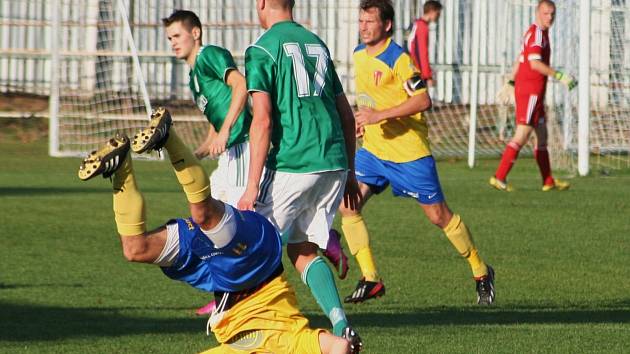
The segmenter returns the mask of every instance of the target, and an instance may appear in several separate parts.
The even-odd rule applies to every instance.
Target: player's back
[[[344,92],[324,41],[294,21],[283,21],[275,24],[262,35],[246,50],[246,75],[249,91],[263,91],[270,94],[273,108],[272,113],[274,124],[271,140],[273,145],[267,163],[267,167],[276,170],[300,173],[345,169],[347,165],[341,121],[336,108],[336,96]]]
[[[188,219],[178,219],[174,221],[178,224],[179,239],[178,244],[179,250],[177,259],[171,267],[163,268],[164,273],[171,278],[182,281],[202,290],[209,291],[235,292],[250,289],[259,285],[276,273],[281,265],[282,247],[280,237],[277,231],[269,221],[261,215],[251,211],[241,211],[226,204],[226,214],[231,214],[226,220],[225,216],[215,229],[220,228],[233,227],[232,239],[224,245],[220,246],[216,244],[202,232],[199,226]]]

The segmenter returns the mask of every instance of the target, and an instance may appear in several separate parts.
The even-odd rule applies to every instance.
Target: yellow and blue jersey
[[[408,54],[390,38],[379,52],[371,55],[367,53],[364,43],[355,49],[353,56],[355,67],[355,79],[357,92],[356,101],[359,108],[366,107],[378,110],[384,110],[400,105],[410,97],[404,86],[406,81],[419,73]],[[421,113],[410,116],[385,120],[376,124],[366,126],[363,141],[363,147],[380,159],[400,163],[412,161],[431,155],[427,125]],[[426,87],[412,92],[413,95],[426,94]]]
[[[262,216],[252,211],[235,211],[236,231],[232,240],[223,247],[217,248],[209,238],[201,231],[200,227],[189,219],[178,219],[171,221],[178,223],[179,239],[179,251],[177,259],[172,266],[161,268],[165,275],[172,279],[185,282],[198,289],[210,292],[236,292],[251,289],[263,283],[281,266],[282,248],[280,237],[273,225]]]

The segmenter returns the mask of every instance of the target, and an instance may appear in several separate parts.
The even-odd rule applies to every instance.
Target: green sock
[[[331,270],[321,257],[317,257],[307,265],[302,275],[302,280],[310,289],[318,304],[330,320],[333,326],[333,334],[340,336],[343,330],[348,324],[338,293]]]

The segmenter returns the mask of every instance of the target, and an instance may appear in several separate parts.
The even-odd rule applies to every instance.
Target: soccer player
[[[264,352],[287,353],[349,353],[350,344],[346,339],[332,335],[324,330],[313,330],[308,327],[308,321],[298,310],[295,294],[285,278],[281,261],[282,247],[279,235],[274,227],[263,217],[254,212],[238,210],[211,197],[208,177],[198,160],[170,127],[172,118],[163,108],[154,112],[149,127],[136,135],[132,144],[127,137],[118,135],[108,141],[104,147],[88,156],[81,164],[78,174],[83,181],[101,174],[112,179],[115,220],[125,258],[133,262],[151,263],[160,266],[164,274],[171,279],[181,281],[203,291],[213,292],[219,305],[210,318],[208,323],[220,345],[206,353],[239,353]],[[155,230],[146,232],[144,199],[137,186],[130,153],[130,144],[133,151],[139,153],[164,147],[167,151],[177,178],[187,197],[192,217],[187,219],[173,219]]]
[[[250,131],[250,161],[249,178],[245,192],[238,205],[242,209],[254,209],[269,219],[287,240],[288,256],[333,326],[333,333],[338,335],[349,327],[331,271],[318,253],[318,249],[326,249],[329,239],[329,231],[336,211],[342,199],[352,207],[358,200],[358,187],[354,175],[355,125],[351,108],[345,96],[328,49],[322,39],[292,20],[293,0],[257,0],[256,6],[261,26],[266,30],[245,52],[245,62],[247,86],[252,97],[253,119]],[[358,335],[353,343],[355,349],[361,346]],[[260,182],[266,161],[265,177]]]
[[[379,194],[390,184],[395,196],[410,197],[417,200],[424,213],[432,223],[441,228],[454,247],[469,262],[475,281],[479,304],[491,304],[494,300],[494,271],[480,257],[467,227],[460,216],[453,213],[446,203],[439,181],[435,161],[431,154],[428,137],[428,127],[421,113],[432,105],[425,83],[408,55],[391,38],[394,20],[394,10],[390,0],[362,0],[360,4],[359,27],[361,43],[355,50],[354,56],[358,112],[354,115],[358,128],[364,130],[363,145],[356,154],[355,166],[364,204],[374,194]],[[368,231],[359,208],[355,209],[341,206],[342,228],[351,252],[357,259],[363,276],[353,293],[344,299],[347,303],[359,303],[385,294],[385,288],[378,274],[369,243]]]
[[[490,185],[501,191],[513,191],[512,186],[507,183],[507,176],[518,156],[520,150],[527,142],[533,131],[536,137],[536,147],[534,151],[534,155],[542,177],[542,191],[549,191],[554,189],[562,191],[570,187],[570,183],[553,178],[547,146],[548,134],[546,123],[544,101],[547,82],[547,77],[552,77],[564,84],[571,90],[577,85],[577,81],[571,76],[550,67],[551,50],[548,33],[549,29],[553,24],[556,10],[554,2],[550,0],[540,0],[536,8],[535,23],[531,25],[524,35],[521,52],[513,67],[511,79],[508,84],[514,85],[514,92],[516,107],[516,129],[513,137],[504,150],[501,161],[494,175],[489,180]],[[505,91],[510,87],[504,87],[501,91]]]
[[[195,154],[200,159],[210,155],[219,157],[217,169],[211,174],[211,186],[213,197],[232,205],[236,204],[243,193],[247,179],[247,168],[249,161],[248,133],[252,118],[248,107],[246,107],[247,97],[246,80],[237,67],[230,52],[222,47],[202,44],[202,24],[194,12],[183,10],[177,10],[168,17],[162,19],[168,39],[177,58],[186,61],[190,68],[189,77],[189,85],[196,105],[205,116],[210,124],[207,139],[196,149]]]
[[[162,19],[168,39],[177,58],[186,61],[190,68],[189,77],[189,85],[195,102],[210,124],[206,140],[196,149],[195,154],[199,159],[209,156],[218,156],[218,166],[211,175],[211,188],[214,198],[235,206],[244,190],[247,179],[247,168],[249,161],[248,131],[251,123],[251,113],[246,105],[247,99],[246,80],[238,70],[230,52],[222,47],[202,44],[202,28],[200,20],[194,12],[183,10],[177,10],[168,17]],[[212,301],[196,310],[196,314],[202,315],[210,313],[216,304]]]
[[[441,14],[442,6],[439,1],[429,0],[423,4],[423,15],[414,22],[408,40],[408,51],[416,67],[420,70],[421,78],[426,82],[429,87],[434,86],[433,75],[429,59],[429,23],[438,21]]]

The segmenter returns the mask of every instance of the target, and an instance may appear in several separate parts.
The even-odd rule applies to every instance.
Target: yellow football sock
[[[480,277],[488,274],[488,270],[486,265],[479,255],[468,229],[459,215],[455,214],[452,218],[447,226],[443,230],[450,241],[457,250],[470,264],[474,277]]]
[[[204,169],[200,164],[198,160],[186,145],[182,142],[173,129],[171,129],[165,146],[179,182],[182,186],[189,202],[192,203],[199,203],[206,199],[210,194],[210,185],[208,176]]]
[[[145,222],[146,218],[143,195],[138,190],[133,172],[132,160],[129,152],[122,166],[113,174],[113,207],[118,233],[122,236],[132,236],[144,234],[146,230]]]
[[[353,216],[342,217],[342,229],[350,250],[350,251],[356,258],[362,273],[366,280],[371,281],[378,281],[378,275],[372,253],[369,244],[369,235],[364,221],[361,214],[358,214]]]

